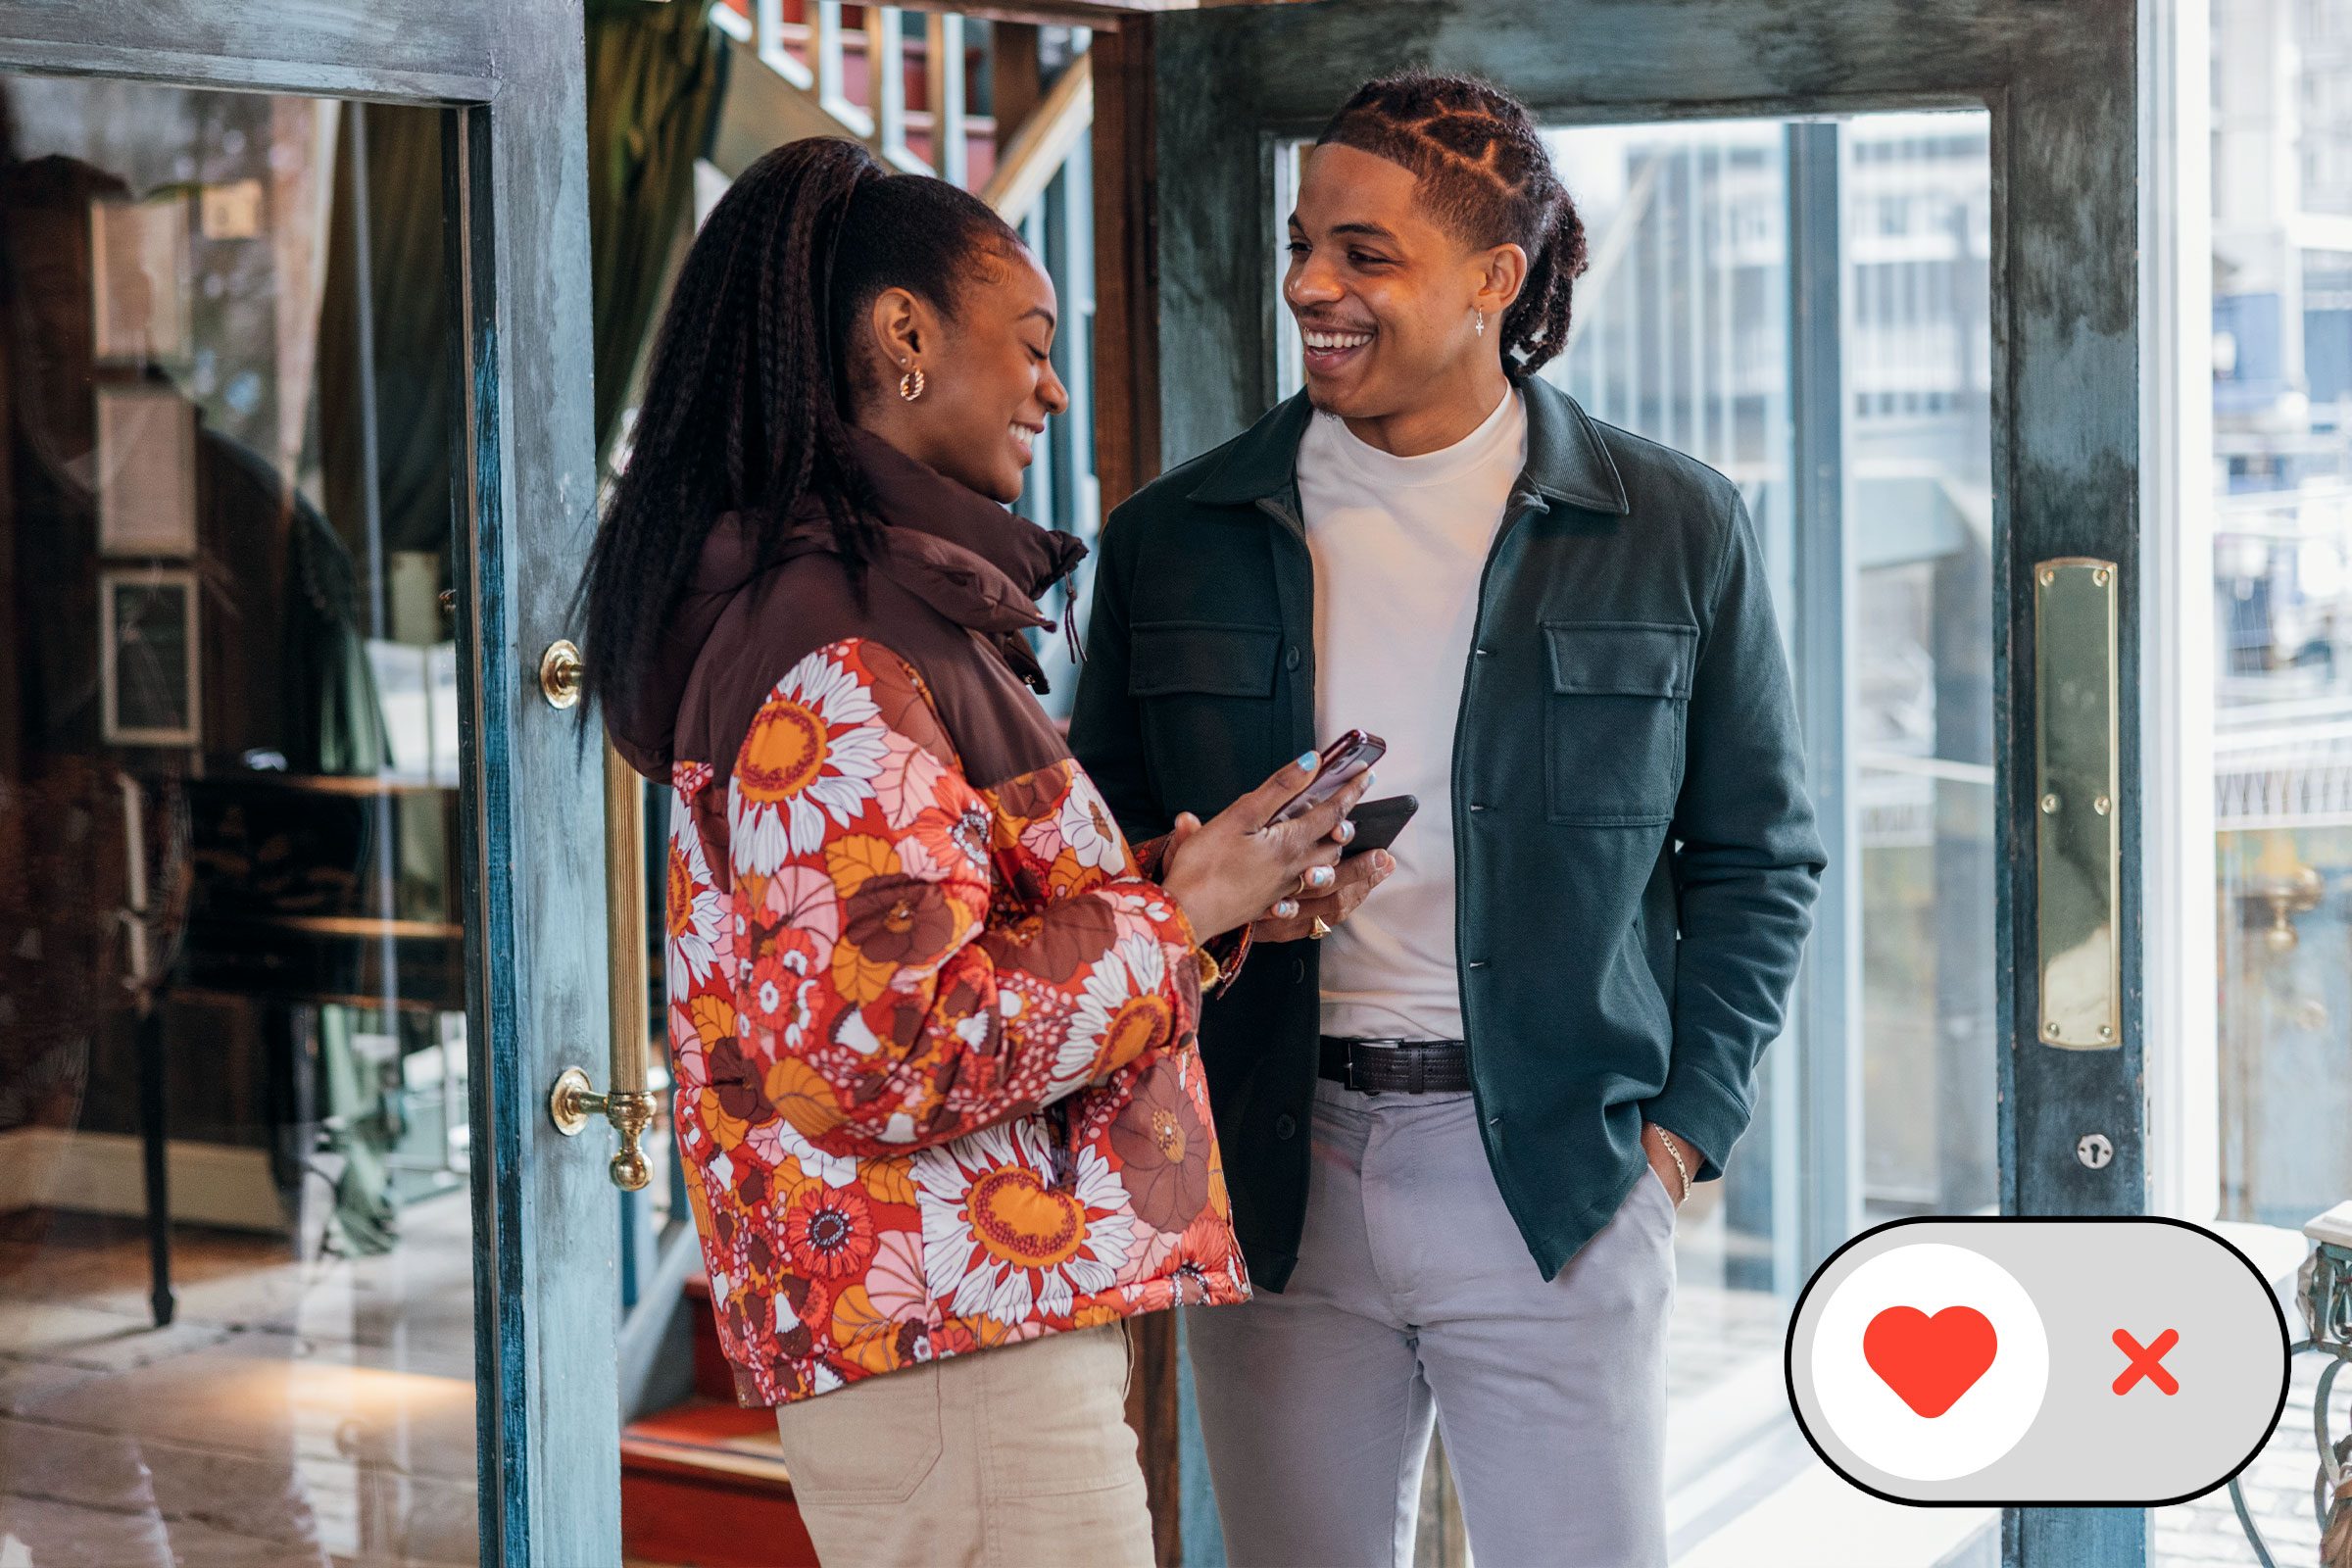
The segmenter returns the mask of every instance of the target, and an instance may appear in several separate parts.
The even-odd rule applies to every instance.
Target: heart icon
[[[1932,1317],[1913,1306],[1894,1306],[1880,1311],[1869,1323],[1862,1342],[1866,1360],[1883,1381],[1918,1415],[1933,1419],[1945,1413],[1990,1368],[1996,1352],[1996,1336],[1992,1324],[1982,1312],[1967,1306],[1948,1306]]]

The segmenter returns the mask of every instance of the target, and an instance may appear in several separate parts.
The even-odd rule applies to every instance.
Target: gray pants
[[[1314,1109],[1310,1189],[1300,1259],[1285,1290],[1238,1306],[1186,1309],[1186,1336],[1229,1559],[1238,1568],[1364,1568],[1411,1564],[1419,1487],[1434,1412],[1453,1471],[1476,1568],[1661,1568],[1665,1564],[1663,1476],[1666,1332],[1674,1286],[1674,1205],[1662,1183],[1645,1172],[1608,1225],[1551,1281],[1544,1282],[1494,1185],[1469,1096],[1360,1095],[1321,1081]]]

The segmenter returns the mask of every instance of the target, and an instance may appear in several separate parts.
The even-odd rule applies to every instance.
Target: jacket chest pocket
[[[1163,790],[1181,795],[1188,808],[1195,799],[1218,799],[1257,760],[1269,741],[1284,636],[1279,628],[1194,620],[1135,624],[1131,632],[1128,694],[1141,711],[1147,749]]]
[[[1595,826],[1661,825],[1671,819],[1682,781],[1686,720],[1697,641],[1696,627],[1676,624],[1620,622],[1545,622],[1543,627],[1550,683],[1545,705],[1545,743],[1548,820],[1557,823]]]

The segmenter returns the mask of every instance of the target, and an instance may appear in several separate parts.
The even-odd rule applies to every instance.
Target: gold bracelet
[[[1677,1170],[1681,1185],[1681,1194],[1677,1203],[1688,1200],[1692,1183],[1689,1168],[1679,1148],[1675,1136],[1660,1125],[1659,1130],[1661,1141],[1667,1149]]]

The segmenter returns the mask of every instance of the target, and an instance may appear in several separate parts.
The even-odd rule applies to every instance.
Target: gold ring
[[[1318,916],[1313,919],[1310,932],[1310,939],[1316,941],[1321,941],[1330,935],[1333,929],[1322,917]]]

